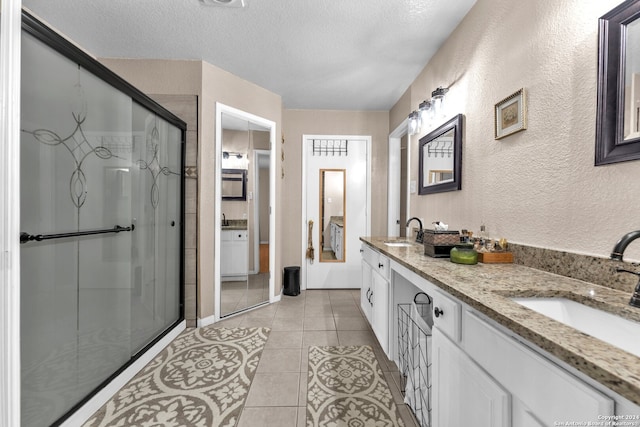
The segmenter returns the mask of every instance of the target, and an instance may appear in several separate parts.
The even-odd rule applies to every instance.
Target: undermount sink
[[[528,308],[587,334],[640,357],[640,323],[600,310],[587,306],[566,298],[534,298],[512,298],[512,300]]]
[[[412,242],[402,241],[384,241],[383,243],[388,246],[395,247],[409,247],[413,246],[413,243]]]

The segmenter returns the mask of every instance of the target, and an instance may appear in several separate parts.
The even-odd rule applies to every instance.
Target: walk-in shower
[[[25,13],[23,17],[21,117],[21,410],[23,426],[38,426],[58,423],[174,325],[183,319],[182,265],[183,219],[183,155],[184,123],[81,51]]]

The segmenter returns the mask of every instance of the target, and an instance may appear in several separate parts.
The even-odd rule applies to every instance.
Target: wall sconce
[[[420,120],[420,114],[416,111],[415,110],[407,117],[409,118],[408,127],[408,131],[410,135],[414,135],[418,133],[420,130],[421,125]]]
[[[426,100],[419,104],[419,109],[418,109],[420,116],[421,125],[426,125],[424,126],[430,127],[433,119],[433,111],[432,104],[430,100]]]
[[[445,114],[445,95],[449,90],[449,88],[438,87],[437,89],[432,92],[431,105],[432,110],[433,108],[433,116],[436,118],[442,118]]]

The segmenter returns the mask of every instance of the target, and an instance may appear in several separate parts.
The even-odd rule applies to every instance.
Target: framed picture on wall
[[[525,89],[522,88],[495,104],[495,139],[499,139],[520,131],[525,130],[527,125],[526,114],[527,114]]]

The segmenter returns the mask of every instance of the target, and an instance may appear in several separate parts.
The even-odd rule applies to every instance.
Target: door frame
[[[307,272],[307,261],[305,256],[308,242],[307,230],[309,216],[307,210],[307,199],[304,184],[307,180],[307,146],[309,140],[318,139],[345,139],[349,141],[364,141],[367,150],[366,161],[367,180],[366,183],[366,196],[367,200],[366,211],[366,234],[368,237],[371,233],[371,179],[372,137],[369,135],[332,135],[302,134],[302,159],[301,206],[302,220],[301,228],[302,232],[301,247],[301,275],[300,279],[301,290],[307,290],[306,276]],[[316,250],[321,250],[321,248],[316,248]]]
[[[0,1],[0,169],[0,314],[0,401],[0,426],[20,426],[21,371],[20,366],[20,250],[19,246],[20,208],[20,131],[21,55],[21,0]]]
[[[199,326],[205,326],[211,323],[215,323],[221,319],[220,293],[221,289],[220,264],[221,237],[220,226],[222,218],[221,205],[217,200],[221,193],[222,157],[222,113],[270,128],[270,186],[269,249],[269,303],[277,302],[280,297],[275,295],[275,258],[276,236],[275,232],[276,204],[276,155],[275,151],[276,126],[275,122],[216,101],[215,126],[215,197],[214,222],[215,226],[214,239],[214,311],[213,322],[208,319],[204,319]]]
[[[253,238],[254,242],[253,252],[254,256],[254,260],[252,273],[257,274],[260,272],[260,229],[259,225],[260,211],[260,201],[262,197],[259,190],[260,184],[260,162],[259,158],[270,156],[273,150],[255,149],[253,150],[254,156],[254,179],[253,200],[254,208],[252,214],[253,214],[254,224],[258,225],[254,227],[254,234]],[[272,164],[270,162],[269,169],[270,176],[271,174]],[[269,250],[271,253],[271,244],[269,241]],[[270,193],[271,191],[271,185],[270,187]]]
[[[404,225],[396,223],[400,216],[400,192],[401,174],[401,138],[408,134],[408,117],[389,134],[388,155],[388,181],[387,204],[388,209],[387,216],[388,220],[387,229],[387,235],[390,237],[398,237],[400,234],[400,228]],[[410,187],[409,183],[410,171],[410,148],[408,143],[407,152],[407,179],[406,198],[406,213],[410,212]]]

